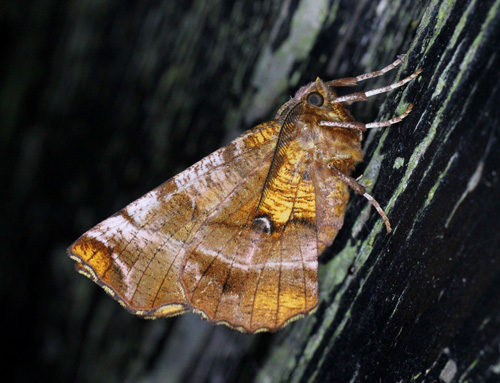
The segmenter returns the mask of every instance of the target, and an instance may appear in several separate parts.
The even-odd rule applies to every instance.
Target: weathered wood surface
[[[1,229],[4,261],[1,270],[5,330],[18,336],[12,353],[18,381],[129,382],[400,382],[494,382],[500,380],[500,182],[498,173],[500,124],[500,0],[400,1],[200,1],[159,1],[128,3],[103,0],[49,1],[4,6],[4,24],[10,35],[1,67],[1,133],[4,215]],[[366,139],[366,163],[358,170],[372,193],[386,209],[394,229],[388,236],[380,219],[363,198],[353,196],[344,227],[333,246],[320,259],[320,306],[314,315],[296,322],[277,334],[244,335],[221,326],[213,327],[194,315],[152,322],[133,317],[90,281],[76,273],[64,250],[79,234],[256,123],[268,119],[297,87],[319,76],[324,79],[353,75],[381,68],[403,52],[410,53],[397,76],[408,74],[419,66],[425,68],[422,77],[407,88],[354,106],[354,114],[362,121],[392,117],[410,102],[416,105],[410,117],[397,126],[371,133]],[[393,74],[362,85],[365,90],[391,82]]]

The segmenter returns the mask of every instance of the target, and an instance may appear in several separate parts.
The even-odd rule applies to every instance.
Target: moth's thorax
[[[356,132],[345,129],[337,128],[319,127],[315,136],[315,156],[317,161],[323,162],[325,166],[332,163],[337,169],[346,174],[350,174],[353,170],[356,164],[362,161],[362,151],[359,136]]]
[[[326,165],[330,163],[342,172],[349,174],[357,163],[362,161],[361,136],[358,131],[347,128],[324,126],[320,125],[320,121],[353,121],[353,117],[344,104],[334,102],[337,96],[334,90],[319,79],[311,83],[300,89],[289,103],[288,107],[283,106],[284,113],[294,105],[300,104],[301,111],[297,123],[298,130],[297,137],[302,147],[313,159]],[[313,93],[318,93],[324,98],[324,103],[320,106],[314,105],[308,102],[308,96]]]

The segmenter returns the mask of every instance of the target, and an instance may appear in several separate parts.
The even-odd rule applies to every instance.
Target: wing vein
[[[268,185],[270,181],[275,175],[283,163],[283,156],[282,149],[288,142],[288,135],[290,132],[290,126],[294,124],[301,110],[302,104],[298,103],[292,107],[285,117],[281,126],[277,141],[276,147],[274,151],[273,156],[269,170],[265,181],[263,187],[260,199],[258,204],[256,210],[257,211],[265,197]]]
[[[232,260],[231,258],[231,263],[226,278],[222,287],[222,291],[223,293],[230,276],[234,262],[236,258],[236,254],[234,254]],[[214,312],[214,317],[216,317],[220,304],[222,299],[219,299],[216,308]],[[248,228],[244,226],[242,226],[239,231],[238,233],[238,237],[240,236],[244,228]],[[251,210],[250,210],[247,216],[246,222],[248,222],[250,216],[252,212]],[[225,244],[227,245],[229,241]],[[220,253],[219,251],[218,256]]]
[[[284,234],[290,222],[296,227],[294,219],[295,207],[296,201],[297,203],[297,198],[300,187],[301,182],[300,181],[300,177],[296,185],[295,195],[293,201],[291,212],[289,218],[285,224],[283,230],[282,234]],[[280,257],[280,269],[278,287],[278,302],[276,316],[275,326],[279,325],[278,324],[279,316],[279,307],[280,309],[279,303],[280,299],[279,299],[281,291],[281,283],[282,255],[283,257],[282,251],[282,247],[281,234],[280,236],[280,244],[281,248]],[[299,246],[300,248],[300,244],[299,242]]]
[[[250,319],[250,328],[252,328],[253,316],[255,308],[255,302],[257,294],[258,289],[262,275],[262,274],[269,259],[269,256],[265,261],[263,265],[260,269],[259,276],[257,280],[257,282],[253,296],[254,295],[252,303],[252,307]],[[273,242],[272,245],[271,249],[271,253],[273,252],[276,242]],[[281,238],[281,234],[280,232],[280,236]]]

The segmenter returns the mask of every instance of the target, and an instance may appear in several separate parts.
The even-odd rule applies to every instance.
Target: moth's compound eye
[[[320,93],[316,92],[311,92],[313,93],[308,94],[307,98],[307,102],[311,104],[312,105],[319,107],[323,105],[324,99],[322,95]]]

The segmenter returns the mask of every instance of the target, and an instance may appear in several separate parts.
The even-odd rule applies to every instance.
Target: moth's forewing
[[[177,315],[191,308],[190,302],[186,300],[179,281],[186,247],[207,218],[228,196],[235,189],[239,188],[243,179],[258,166],[262,166],[262,159],[268,157],[273,150],[279,129],[278,124],[262,124],[247,132],[227,146],[215,152],[132,203],[119,212],[99,224],[80,237],[68,250],[69,254],[77,263],[77,270],[95,281],[130,311],[140,316],[155,317]]]
[[[317,304],[317,264],[318,252],[315,213],[315,197],[309,158],[298,140],[292,140],[274,151],[283,157],[276,171],[269,171],[274,158],[264,159],[262,165],[249,173],[244,181],[208,218],[195,235],[186,252],[186,264],[181,278],[187,298],[196,310],[202,312],[212,321],[226,323],[247,332],[255,332],[261,330],[276,330],[292,319],[310,312]]]

